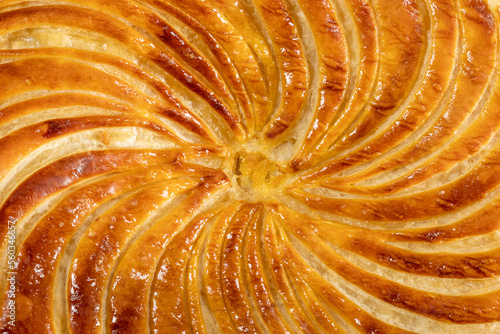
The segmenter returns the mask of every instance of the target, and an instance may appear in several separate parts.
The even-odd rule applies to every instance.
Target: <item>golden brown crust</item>
[[[1,0],[0,5],[0,268],[0,331],[8,333],[482,333],[500,333],[500,140],[500,70],[498,2],[482,0],[55,0]]]

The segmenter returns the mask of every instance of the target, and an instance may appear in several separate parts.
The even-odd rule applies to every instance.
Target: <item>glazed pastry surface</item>
[[[454,333],[500,333],[500,19],[497,1],[463,0],[0,0],[0,305],[0,332],[5,333],[117,334],[122,333]]]

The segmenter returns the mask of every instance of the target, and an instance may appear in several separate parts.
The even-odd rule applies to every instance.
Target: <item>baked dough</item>
[[[0,287],[1,333],[460,333],[500,333],[500,76],[497,1],[479,0],[1,0],[0,5]]]

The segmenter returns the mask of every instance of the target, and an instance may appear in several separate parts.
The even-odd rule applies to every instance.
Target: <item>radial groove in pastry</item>
[[[497,1],[475,0],[87,0],[4,0],[0,2],[0,299],[0,330],[7,333],[491,333],[500,332],[500,210],[499,17]]]

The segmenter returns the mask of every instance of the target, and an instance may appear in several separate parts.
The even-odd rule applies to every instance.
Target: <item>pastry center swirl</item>
[[[258,153],[252,152],[240,151],[234,154],[233,168],[234,178],[234,186],[238,197],[255,202],[264,200],[271,198],[276,191],[280,186],[282,182],[281,177],[282,175],[277,164]]]

